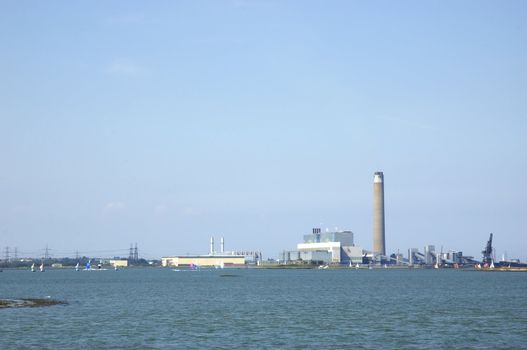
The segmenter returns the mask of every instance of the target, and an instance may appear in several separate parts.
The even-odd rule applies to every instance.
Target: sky
[[[225,249],[262,251],[264,258],[277,258],[280,251],[293,249],[313,227],[353,230],[357,246],[372,249],[373,172],[385,172],[386,248],[391,253],[434,243],[436,249],[457,250],[479,258],[491,231],[498,256],[527,259],[527,47],[527,1],[240,1],[45,1],[7,0],[0,2],[0,249],[17,247],[19,255],[42,255],[47,244],[52,256],[73,256],[72,252],[126,255],[131,243],[137,242],[140,255],[149,258],[178,254],[207,254],[209,237],[225,237]]]

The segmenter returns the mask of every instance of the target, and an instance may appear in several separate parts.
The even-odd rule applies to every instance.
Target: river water
[[[527,349],[527,273],[491,273],[455,270],[392,270],[388,269],[296,270],[235,269],[186,271],[151,268],[99,271],[49,270],[43,273],[17,270],[6,270],[0,274],[0,298],[48,297],[66,301],[67,305],[36,308],[0,309],[0,349],[230,349],[447,349]]]

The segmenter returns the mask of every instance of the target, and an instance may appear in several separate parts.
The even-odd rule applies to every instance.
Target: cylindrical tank
[[[386,256],[385,241],[385,226],[384,203],[384,179],[383,172],[374,172],[373,189],[373,253]]]

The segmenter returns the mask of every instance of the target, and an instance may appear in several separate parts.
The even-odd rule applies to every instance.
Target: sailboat
[[[44,262],[42,262],[40,266],[40,272],[44,272],[45,271],[44,266]]]
[[[80,267],[80,266],[79,262],[78,262],[75,267],[75,270],[78,271],[79,271]]]
[[[91,260],[89,260],[86,264],[85,270],[91,270]]]
[[[490,269],[494,269],[495,267],[493,260],[492,258],[491,262]]]
[[[31,272],[35,272],[35,264],[33,263],[31,266],[30,272],[31,270]]]

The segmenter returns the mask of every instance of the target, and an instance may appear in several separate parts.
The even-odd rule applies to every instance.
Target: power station
[[[384,202],[384,179],[383,172],[375,172],[373,182],[373,255],[379,255],[386,256],[385,239],[385,225]]]

